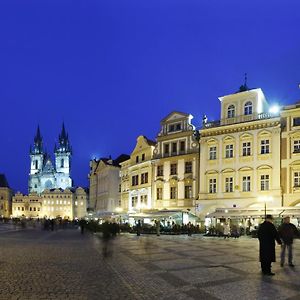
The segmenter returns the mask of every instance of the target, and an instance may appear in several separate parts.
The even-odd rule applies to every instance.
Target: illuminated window
[[[294,172],[294,187],[300,187],[300,172],[298,171],[296,172]]]
[[[217,156],[217,147],[215,146],[211,147],[209,149],[209,160],[216,160]]]
[[[294,140],[294,153],[300,153],[300,140]]]
[[[225,148],[225,157],[228,158],[233,158],[233,144],[229,144],[231,145],[226,145]]]
[[[249,142],[243,142],[242,149],[242,155],[245,156],[250,156],[251,154],[251,143]]]
[[[233,105],[229,105],[227,111],[227,118],[231,118],[235,117],[235,106]]]
[[[78,202],[76,200],[75,202],[75,206],[77,206]]]
[[[245,103],[244,108],[244,115],[251,115],[252,113],[252,107],[253,109],[252,103],[253,102],[249,101]]]
[[[188,161],[189,162],[185,162],[185,173],[192,173],[192,162]]]
[[[177,173],[177,164],[175,163],[176,164],[171,164],[170,167],[170,175],[176,175]]]
[[[171,187],[170,190],[170,199],[176,199],[177,197],[177,188],[175,187]]]
[[[251,177],[249,176],[243,176],[242,180],[243,192],[247,192],[251,191]]]
[[[260,176],[261,180],[260,179],[261,190],[264,191],[269,190],[269,175],[262,175]]]
[[[261,140],[261,154],[268,154],[270,152],[269,145],[269,140]]]
[[[226,193],[233,192],[233,177],[226,177],[225,180],[225,191]]]
[[[185,199],[191,199],[192,197],[192,186],[190,185],[186,185],[185,188]]]
[[[212,178],[210,179],[209,180],[209,193],[216,193],[217,191],[217,182],[216,178]]]
[[[163,189],[161,188],[157,188],[157,200],[162,200],[163,193]]]

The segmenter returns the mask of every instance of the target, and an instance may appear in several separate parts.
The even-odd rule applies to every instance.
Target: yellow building
[[[0,216],[3,217],[7,218],[10,217],[11,212],[12,200],[12,191],[9,187],[9,185],[4,174],[0,174]]]
[[[284,107],[281,112],[282,124],[281,152],[281,177],[283,197],[283,206],[300,206],[300,103],[298,103]]]
[[[130,156],[130,159],[123,162],[121,164],[121,203],[123,211],[127,211],[131,213],[139,212],[151,209],[153,208],[152,193],[151,185],[152,181],[152,159],[155,143],[144,136],[139,136],[135,147]]]
[[[264,208],[265,203],[270,207],[279,207],[282,203],[280,177],[280,148],[281,128],[278,113],[269,113],[269,105],[261,89],[249,89],[243,85],[239,92],[219,98],[221,106],[221,115],[219,121],[211,122],[204,120],[203,127],[200,131],[201,136],[200,143],[201,154],[200,169],[200,190],[199,195],[200,213],[202,217],[218,208]]]
[[[191,124],[192,115],[176,111],[171,113],[161,121],[161,130],[157,137],[157,143],[154,150],[153,161],[153,195],[154,207],[159,210],[167,209],[170,210],[190,210],[195,213],[195,207],[198,190],[198,186],[197,181],[199,169],[199,145],[194,137],[195,127]]]
[[[12,217],[42,218],[63,218],[72,220],[76,218],[80,219],[86,216],[87,208],[87,194],[85,190],[80,187],[76,189],[64,189],[66,190],[59,189],[45,190],[39,195],[36,193],[30,193],[29,195],[25,195],[18,193],[13,197],[12,204]]]

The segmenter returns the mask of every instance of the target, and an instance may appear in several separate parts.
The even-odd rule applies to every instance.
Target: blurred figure
[[[107,221],[102,224],[102,238],[103,244],[102,253],[104,258],[105,258],[112,255],[112,250],[110,246],[111,232],[111,226]]]
[[[230,227],[228,223],[225,223],[224,225],[223,236],[224,234],[224,239],[228,238],[229,240],[230,234]]]
[[[155,222],[156,230],[156,235],[159,236],[160,236],[160,220],[156,220]]]
[[[288,250],[288,262],[290,267],[294,267],[293,260],[293,241],[295,237],[299,237],[299,233],[295,225],[291,223],[290,222],[290,218],[291,217],[287,216],[282,220],[284,221],[282,225],[278,228],[279,235],[283,243],[282,242],[281,251],[281,264],[280,262],[281,267],[283,267],[285,262],[285,255],[286,247]]]
[[[137,236],[140,236],[142,227],[141,222],[139,219],[138,222],[136,226]]]
[[[259,226],[258,233],[258,237],[260,245],[260,255],[261,269],[263,274],[266,275],[270,276],[275,275],[271,270],[271,264],[276,261],[275,252],[275,240],[276,240],[278,244],[282,244],[281,239],[280,241],[279,235],[274,225],[273,224],[273,219],[272,215],[266,215],[266,218],[264,222]]]

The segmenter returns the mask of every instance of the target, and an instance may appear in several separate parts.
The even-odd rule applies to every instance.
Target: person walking
[[[299,237],[300,235],[295,225],[291,223],[290,222],[290,218],[291,217],[287,216],[283,219],[283,224],[278,228],[279,235],[283,243],[282,242],[281,251],[281,260],[280,264],[282,268],[283,267],[285,262],[285,255],[286,247],[288,250],[288,262],[290,267],[294,267],[293,260],[293,241],[295,237]]]
[[[275,239],[280,246],[282,243],[279,237],[279,235],[273,223],[273,219],[272,215],[266,215],[265,221],[259,226],[258,232],[258,236],[260,248],[259,250],[261,266],[262,274],[270,276],[275,275],[275,273],[271,272],[271,264],[276,261],[275,248]]]
[[[228,238],[229,240],[230,234],[230,225],[227,223],[225,223],[224,225],[223,236],[224,234],[224,239]]]
[[[160,236],[160,220],[156,220],[155,222],[156,230],[156,235],[159,236]]]
[[[138,222],[136,226],[137,237],[138,236],[140,236],[142,228],[141,222],[139,219]]]

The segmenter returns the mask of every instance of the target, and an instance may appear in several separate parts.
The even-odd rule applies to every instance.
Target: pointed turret
[[[39,125],[38,125],[36,134],[34,138],[34,143],[33,147],[30,147],[30,153],[33,154],[42,154],[43,152],[43,140],[40,131]]]
[[[65,127],[63,122],[61,132],[59,136],[59,141],[58,148],[57,146],[55,152],[65,153],[69,152],[72,153],[70,143],[68,138],[68,134],[66,132]]]

